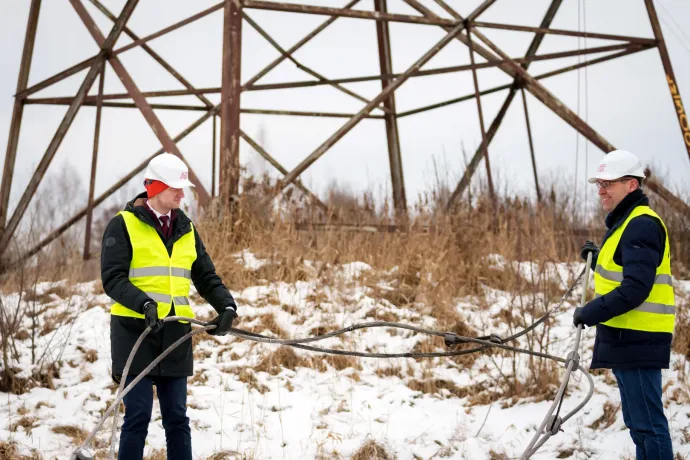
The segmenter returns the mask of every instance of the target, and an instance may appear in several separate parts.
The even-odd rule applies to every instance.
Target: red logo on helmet
[[[182,172],[180,178],[180,179],[184,179],[184,180],[188,179],[188,172]]]
[[[606,166],[606,164],[602,164],[598,167],[597,171],[599,172],[603,172],[605,170]]]

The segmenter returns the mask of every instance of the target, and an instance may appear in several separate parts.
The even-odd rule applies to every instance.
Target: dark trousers
[[[673,460],[672,445],[667,420],[664,414],[662,400],[662,382],[660,369],[613,369],[620,391],[623,416],[625,424],[630,430],[630,434],[636,447],[636,460]]]
[[[167,460],[192,460],[191,441],[191,434],[189,426],[189,419],[186,415],[187,377],[178,378],[156,377],[144,377],[124,398],[125,411],[124,422],[121,433],[118,458],[122,460],[142,460],[148,428],[151,417],[153,402],[153,384],[156,386],[166,438]],[[129,376],[126,381],[128,385],[135,377]]]

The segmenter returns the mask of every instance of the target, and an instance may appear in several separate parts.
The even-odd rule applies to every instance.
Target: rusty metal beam
[[[507,62],[497,67],[513,78],[517,77],[525,83],[525,88],[555,113],[603,151],[607,152],[613,150],[612,145],[583,120],[536,80],[521,66],[508,56],[479,31],[471,26],[470,31],[490,49],[484,48],[475,42],[475,51],[487,60],[496,59],[496,55]],[[415,0],[403,0],[408,4],[428,18],[439,18],[436,14]],[[468,37],[460,33],[456,38],[467,45]],[[441,26],[447,31],[448,26]]]
[[[287,174],[281,184],[281,188],[284,188],[297,178],[298,176],[326,152],[362,120],[374,107],[384,100],[413,74],[418,70],[442,49],[459,33],[463,30],[464,24],[460,23],[453,28],[437,43],[408,69],[403,75],[396,79],[389,85],[354,117],[349,120],[328,139],[322,144],[295,168]]]
[[[488,8],[494,4],[496,0],[485,0],[480,6],[476,8],[474,12],[473,12],[467,17],[467,21],[472,22],[480,15],[485,12]]]
[[[14,103],[2,176],[0,187],[0,237],[4,231],[8,209],[17,151],[20,134],[24,108],[23,98],[16,97]],[[32,0],[28,17],[23,49],[17,83],[16,93],[21,93],[27,87],[31,65],[41,4],[41,0]]]
[[[185,87],[190,90],[195,89],[184,77],[165,60],[146,44],[142,44],[141,48],[148,54]],[[88,0],[97,8],[109,19],[114,21],[115,17],[110,11],[97,0]],[[205,104],[207,108],[213,107],[213,104],[201,94],[197,94],[198,99]],[[125,27],[124,32],[126,34],[135,41],[140,38],[132,32],[129,28]]]
[[[243,0],[243,8],[310,14],[336,16],[381,21],[386,21],[430,25],[436,25],[452,27],[457,25],[456,21],[440,18],[431,18],[418,16],[398,14],[381,13],[370,11],[354,10],[338,8],[316,6],[268,1],[250,0]]]
[[[213,123],[212,132],[212,171],[211,178],[212,176],[211,196],[212,198],[216,196],[216,175],[217,153],[217,115],[214,115],[212,119],[212,125]]]
[[[355,115],[350,113],[303,111],[242,108],[239,112],[248,114],[267,115],[292,116],[335,118],[350,118]],[[153,109],[192,111],[196,111],[207,112],[208,108],[200,106],[196,106],[172,104],[148,104]],[[43,99],[28,99],[24,102],[28,105],[70,105],[72,98],[47,98]],[[119,108],[127,108],[138,109],[137,103],[107,102],[103,102],[102,107]],[[373,115],[369,114],[364,118],[375,119],[384,119],[384,115]],[[82,104],[82,106],[97,106],[97,100]]]
[[[315,117],[336,118],[352,118],[355,114],[348,113],[328,112],[293,111],[283,110],[255,109],[241,109],[240,112],[250,114],[276,115],[299,116]],[[374,115],[368,114],[363,118],[376,119],[384,119],[384,115]]]
[[[352,77],[337,79],[326,81],[315,81],[311,80],[262,84],[242,87],[244,91],[251,91],[270,90],[319,86],[332,83],[353,83],[398,78],[400,74],[391,73],[387,74],[358,77]],[[623,44],[618,44],[560,52],[557,52],[514,59],[515,62],[522,63],[564,58],[581,55],[623,50],[639,49],[639,45]],[[435,75],[485,68],[496,67],[507,62],[504,60],[492,60],[487,62],[444,67],[422,70],[410,78],[415,78],[424,76]],[[166,96],[181,95],[180,93],[175,94],[167,93]],[[127,97],[124,94],[117,96]]]
[[[630,43],[652,45],[656,45],[656,40],[648,38],[625,36],[600,33],[596,33],[584,31],[575,31],[560,29],[533,27],[517,25],[475,21],[472,24],[473,27],[498,29],[502,30],[519,31],[538,33],[548,35],[559,35],[597,39],[614,40],[622,40]]]
[[[22,255],[16,262],[24,260],[36,254],[43,248],[56,239],[85,216],[88,210],[88,206],[83,208],[61,225],[48,234],[45,238],[31,249]],[[164,148],[160,148],[127,174],[96,198],[94,199],[92,204],[94,208],[102,203],[116,192],[128,182],[142,172],[147,166],[150,160],[156,156],[164,152]],[[217,105],[210,110],[200,118],[194,122],[172,139],[177,143],[181,141],[195,130],[207,120],[218,113],[221,106]]]
[[[232,197],[239,194],[240,167],[239,154],[240,118],[241,72],[242,6],[234,0],[225,0],[224,14],[222,68],[221,117],[220,162],[219,194],[225,205],[229,207]]]
[[[247,22],[253,28],[280,53],[293,63],[297,68],[310,75],[344,93],[364,103],[369,103],[368,99],[351,90],[333,82],[321,74],[315,71],[311,68],[303,64],[285,50],[262,28],[250,17],[245,13],[243,11],[242,16]],[[385,110],[380,107],[376,107],[383,110]]]
[[[83,255],[83,260],[88,260],[90,256],[93,209],[93,202],[95,186],[96,173],[99,145],[101,121],[102,109],[102,97],[104,90],[105,71],[106,67],[105,62],[105,57],[101,71],[98,90],[99,98],[97,105],[95,123],[92,157],[90,180],[87,209],[85,235]]]
[[[176,144],[170,137],[166,130],[154,112],[150,105],[142,95],[135,83],[118,58],[110,56],[109,63],[123,84],[134,100],[141,113],[161,143],[165,151],[173,154],[184,160],[183,156]],[[96,42],[99,46],[104,47],[104,38],[100,30],[87,11],[84,7],[80,0],[69,0]],[[191,166],[188,165],[189,173],[189,180],[196,186],[194,191],[197,195],[201,206],[205,207],[211,198]]]
[[[457,17],[458,13],[443,0],[434,0],[434,2],[438,4],[440,6],[453,17]]]
[[[453,203],[464,191],[468,186],[476,168],[480,161],[482,152],[481,149],[477,149],[475,153],[467,166],[463,176],[449,198],[446,208],[448,210],[452,207]],[[490,144],[502,122],[508,109],[514,98],[521,81],[518,77],[514,77],[514,81],[506,98],[490,126],[487,135],[487,144]],[[548,28],[552,22],[563,0],[552,0],[552,1],[543,18],[540,27],[544,28]],[[535,55],[544,38],[544,34],[535,34],[525,55],[527,57]],[[526,69],[530,66],[528,61],[521,65]]]
[[[628,49],[622,52],[588,61],[583,61],[576,64],[542,74],[533,77],[538,80],[562,74],[567,72],[599,63],[608,61],[646,50],[651,49],[650,45],[645,47],[637,47]],[[398,113],[396,117],[400,118],[416,114],[469,100],[475,97],[474,92],[466,95],[437,103]],[[494,87],[480,92],[482,96],[490,94],[511,88],[515,84],[511,83]]]
[[[538,201],[541,202],[542,198],[538,177],[536,161],[534,150],[533,140],[530,121],[524,88],[521,88],[521,92],[523,103],[526,125],[529,145],[530,149],[530,153],[535,184],[537,197]]]
[[[25,102],[28,105],[70,105],[74,98],[68,97],[61,97],[57,98],[46,98],[26,99]],[[209,110],[207,107],[194,105],[170,104],[149,104],[152,109],[174,110],[189,111],[200,111],[205,112]],[[121,108],[139,108],[134,102],[103,102],[102,107]],[[99,101],[95,100],[90,100],[82,103],[82,106],[97,106]]]
[[[45,173],[74,119],[84,98],[90,89],[100,71],[104,61],[100,59],[94,62],[78,91],[76,96],[66,113],[22,196],[5,231],[0,239],[0,256],[5,251],[14,233]],[[128,0],[107,38],[103,40],[101,48],[101,55],[105,56],[112,48],[139,0]]]
[[[83,70],[90,68],[95,61],[99,59],[99,54],[83,61],[48,78],[30,87],[16,93],[15,98],[23,99],[37,92],[61,81]]]
[[[337,16],[332,16],[314,29],[286,51],[286,54],[280,56],[270,63],[246,82],[243,86],[243,88],[250,86],[264,76],[281,63],[287,58],[287,55],[291,55],[328,27],[340,17]],[[351,0],[341,9],[348,10],[357,4],[361,0]]]
[[[520,64],[591,54],[623,50],[624,53],[602,57],[586,62],[596,63],[650,48],[652,45],[622,44],[603,46],[543,54],[513,59],[513,61]],[[381,80],[398,78],[401,74],[395,73],[357,77],[350,77],[337,79],[309,80],[243,86],[242,91],[257,91],[307,87]],[[477,63],[421,70],[409,78],[443,74],[494,67],[508,63],[503,59]],[[200,88],[173,90],[150,91],[140,93],[146,97],[165,97],[220,93],[221,87],[213,87],[211,88]],[[74,97],[48,97],[27,99],[27,103],[37,104],[42,103],[70,103]],[[104,94],[104,101],[124,99],[132,99],[128,93]],[[95,105],[96,96],[87,96],[83,105]],[[195,106],[190,106],[204,110],[208,108]],[[572,66],[580,66],[581,62]]]
[[[645,3],[655,37],[658,43],[659,54],[662,62],[668,84],[683,137],[683,139],[688,156],[690,159],[690,123],[682,102],[681,96],[673,70],[670,59],[656,11],[654,5],[653,0],[645,0]]]
[[[386,132],[393,200],[397,218],[402,222],[407,214],[406,192],[405,187],[396,112],[395,93],[391,92],[389,96],[382,101],[386,110],[385,119]],[[381,74],[385,75],[392,74],[392,55],[388,22],[377,21],[376,26],[378,50],[379,54],[379,65]],[[387,0],[374,0],[375,11],[382,14],[387,14]],[[391,79],[383,78],[381,82],[384,92],[392,83]]]
[[[216,11],[224,8],[224,2],[221,2],[202,11],[176,23],[162,29],[157,32],[153,33],[142,38],[137,38],[131,43],[115,50],[111,53],[116,56],[131,49],[144,44],[150,41],[165,35],[191,23],[203,18]]]
[[[512,60],[490,40],[477,30],[472,28],[470,31],[494,52],[502,58],[508,61],[507,65],[499,67],[511,76],[519,76],[525,83],[525,88],[555,113],[603,151],[607,153],[615,149],[613,145],[597,132],[574,112],[564,104],[554,95],[543,86],[521,66]]]
[[[690,206],[670,191],[660,182],[656,181],[656,180],[649,168],[645,168],[645,174],[647,177],[644,182],[644,186],[651,190],[670,205],[681,214],[686,216],[690,216]]]
[[[258,143],[256,142],[243,131],[240,131],[240,136],[268,162],[284,175],[288,174],[287,168],[285,168]],[[312,192],[298,179],[296,179],[293,184],[307,196],[317,205],[324,210],[328,209],[326,205]]]
[[[472,73],[479,120],[482,142],[481,140],[480,149],[482,150],[485,161],[490,198],[493,205],[496,206],[496,196],[492,177],[488,150],[488,146],[481,100],[477,74],[476,69],[472,69]],[[468,32],[470,62],[473,66],[475,63],[473,42],[470,35]]]

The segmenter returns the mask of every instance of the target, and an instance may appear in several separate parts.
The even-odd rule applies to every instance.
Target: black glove
[[[593,253],[593,258],[594,260],[597,256],[599,252],[599,247],[593,242],[589,240],[587,240],[584,244],[581,249],[581,257],[585,262],[587,259],[589,251]]]
[[[218,316],[208,323],[208,325],[216,325],[216,328],[206,331],[211,335],[217,336],[220,335],[226,335],[232,327],[233,321],[238,316],[234,308],[228,307],[218,315]]]
[[[576,307],[576,308],[573,315],[573,325],[576,327],[580,325],[581,325],[586,328],[586,325],[583,320],[582,316],[582,312],[584,308],[585,307]]]
[[[151,326],[151,332],[154,333],[162,329],[163,327],[163,321],[158,318],[157,303],[149,301],[144,304],[145,326],[147,327]]]

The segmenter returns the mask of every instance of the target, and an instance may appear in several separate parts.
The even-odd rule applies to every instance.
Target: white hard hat
[[[589,183],[594,183],[599,180],[613,180],[628,176],[636,177],[645,179],[644,169],[640,160],[635,154],[622,150],[615,150],[605,155],[599,164],[593,176],[588,179]]]
[[[182,160],[173,154],[163,153],[153,158],[148,165],[145,174],[145,179],[156,180],[160,181],[172,188],[194,187],[194,185],[188,178],[188,167]]]

